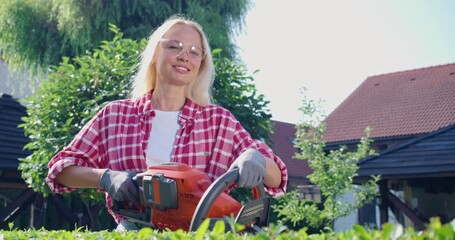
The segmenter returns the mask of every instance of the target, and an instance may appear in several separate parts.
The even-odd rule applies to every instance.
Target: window
[[[321,201],[321,192],[319,187],[315,185],[301,185],[296,187],[299,190],[300,194],[300,198],[303,199],[310,201],[314,201],[319,202]]]

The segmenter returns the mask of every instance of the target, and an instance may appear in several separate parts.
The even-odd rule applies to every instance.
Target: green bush
[[[212,230],[208,231],[208,223],[206,220],[197,231],[188,233],[179,230],[174,232],[168,231],[159,231],[148,228],[144,228],[139,231],[114,232],[106,231],[93,232],[80,229],[73,231],[57,231],[35,230],[22,231],[12,230],[8,231],[4,230],[0,230],[0,239],[63,239],[67,240],[76,239],[95,239],[99,240],[108,239],[180,239],[196,240],[209,239],[229,240],[246,239],[258,240],[275,239],[360,239],[364,240],[375,239],[401,239],[412,240],[417,239],[446,240],[451,240],[455,239],[455,223],[442,225],[438,218],[433,218],[428,226],[426,230],[417,232],[412,228],[403,229],[400,225],[395,226],[387,223],[383,225],[382,230],[367,230],[361,226],[355,225],[349,230],[339,233],[332,233],[308,234],[305,228],[298,230],[287,231],[285,227],[281,227],[272,225],[268,228],[264,228],[265,232],[256,234],[231,232],[225,233],[224,231],[225,227],[223,222],[218,222]]]
[[[367,137],[361,139],[355,150],[344,147],[335,150],[325,151],[326,143],[323,136],[326,128],[325,124],[322,120],[323,116],[319,109],[319,105],[315,101],[307,99],[304,88],[302,105],[300,109],[303,114],[304,119],[301,123],[297,125],[296,144],[293,146],[299,150],[295,155],[297,159],[307,161],[309,166],[314,171],[307,176],[311,183],[317,185],[321,191],[322,203],[307,201],[299,199],[297,192],[290,192],[285,195],[291,195],[278,203],[272,207],[282,222],[291,222],[293,227],[303,224],[306,224],[313,229],[323,229],[328,230],[333,229],[334,221],[340,217],[345,216],[358,209],[365,204],[371,202],[378,194],[377,180],[381,177],[372,175],[372,179],[361,185],[354,184],[354,179],[357,175],[358,165],[358,161],[375,153],[369,144],[373,141]],[[346,193],[353,193],[356,199],[351,203],[343,203],[338,199]]]
[[[64,58],[58,67],[52,67],[49,73],[48,79],[44,81],[36,93],[26,100],[28,116],[23,118],[24,122],[21,126],[31,142],[24,147],[34,152],[20,162],[19,168],[22,172],[22,176],[26,183],[36,191],[49,194],[50,190],[44,181],[48,170],[47,164],[54,155],[69,143],[90,118],[110,101],[121,98],[127,98],[129,93],[131,76],[134,72],[138,58],[139,52],[146,44],[145,40],[138,42],[129,39],[125,39],[115,26],[111,26],[111,30],[117,34],[112,41],[104,41],[100,48],[84,55],[73,59]],[[95,194],[94,191],[85,191],[91,200],[100,199],[99,194]]]
[[[273,223],[279,223],[286,226],[291,230],[297,230],[301,229],[305,227],[308,234],[314,233],[318,233],[324,230],[324,227],[330,225],[326,219],[322,219],[316,224],[312,222],[312,216],[321,211],[323,207],[323,203],[306,200],[300,198],[298,190],[291,190],[284,195],[276,198],[272,199],[271,205],[270,222]]]

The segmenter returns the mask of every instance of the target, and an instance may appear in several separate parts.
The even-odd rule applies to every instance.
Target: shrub
[[[307,223],[312,227],[318,229],[332,229],[334,221],[341,216],[345,216],[367,203],[371,202],[378,194],[378,189],[376,184],[379,179],[379,176],[373,176],[371,180],[360,186],[353,184],[353,180],[357,173],[358,168],[357,164],[359,160],[376,153],[370,146],[371,141],[368,137],[363,138],[354,150],[349,150],[344,147],[331,151],[327,153],[324,149],[326,144],[323,137],[325,130],[325,124],[321,121],[322,115],[319,109],[319,105],[315,101],[307,99],[303,90],[304,98],[300,109],[305,117],[303,122],[297,125],[296,143],[295,146],[300,151],[294,157],[301,160],[308,161],[310,168],[314,171],[308,177],[311,182],[320,187],[323,200],[322,205],[314,202],[299,200],[295,192],[287,193],[292,196],[287,201],[283,201],[274,206],[274,211],[278,212],[278,217],[281,221],[292,222],[294,226],[298,223]],[[356,202],[346,204],[339,201],[339,197],[350,192],[356,196]]]
[[[320,240],[327,239],[404,239],[408,240],[421,239],[444,240],[455,239],[455,223],[442,225],[438,218],[433,218],[428,226],[426,230],[417,232],[412,228],[403,229],[399,224],[395,226],[388,223],[382,226],[382,230],[367,230],[361,226],[357,225],[349,230],[339,233],[328,233],[308,234],[305,228],[293,231],[288,231],[285,227],[273,225],[264,229],[265,233],[251,234],[240,234],[233,232],[224,233],[224,223],[220,221],[212,230],[208,231],[208,222],[204,222],[197,231],[188,233],[181,231],[165,231],[161,232],[147,228],[142,229],[138,231],[114,232],[106,231],[93,232],[80,229],[73,231],[57,231],[35,230],[22,231],[12,230],[8,231],[4,230],[0,230],[0,239],[7,239],[95,239],[99,240],[108,239],[136,239],[140,240],[145,239],[165,239],[200,240],[205,239],[222,240],[226,239],[233,240],[250,239],[254,240],[281,239],[316,239]]]

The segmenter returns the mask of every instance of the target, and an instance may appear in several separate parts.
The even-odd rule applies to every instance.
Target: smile
[[[173,68],[177,70],[179,72],[186,73],[190,71],[190,69],[186,68],[186,67],[174,65]]]

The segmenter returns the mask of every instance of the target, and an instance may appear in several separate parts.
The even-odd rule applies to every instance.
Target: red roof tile
[[[293,141],[295,138],[296,129],[294,124],[293,124],[271,120],[274,130],[274,134],[271,135],[270,139],[273,145],[273,150],[275,154],[281,158],[287,167],[288,171],[289,178],[300,178],[305,177],[312,172],[308,165],[307,161],[297,159],[293,158],[294,155],[297,149],[293,147]]]
[[[455,63],[387,74],[369,77],[346,99],[325,119],[327,130],[324,137],[327,142],[334,142],[359,139],[364,136],[364,130],[367,126],[372,128],[371,137],[376,138],[427,133],[455,123]]]

